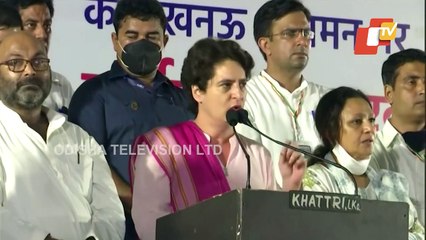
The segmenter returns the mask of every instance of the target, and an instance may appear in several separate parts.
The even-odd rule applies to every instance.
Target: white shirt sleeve
[[[67,78],[59,73],[54,71],[52,71],[52,86],[49,94],[43,103],[43,105],[56,111],[64,107],[68,108],[70,103],[71,98],[73,93],[72,85],[71,84]]]
[[[1,206],[0,209],[0,239],[17,240],[25,239],[32,240],[40,240],[44,239],[49,233],[46,232],[40,229],[35,228],[35,227],[16,218],[14,214],[8,211],[7,207]]]
[[[68,107],[70,103],[71,98],[73,94],[73,91],[72,86],[69,80],[63,75],[57,72],[52,72],[52,80],[57,81],[58,81],[59,85],[59,91],[62,98],[62,104],[66,107]]]
[[[124,210],[119,198],[116,188],[111,175],[110,169],[106,161],[101,148],[91,136],[90,143],[93,149],[98,149],[95,154],[92,155],[93,161],[93,183],[91,204],[92,214],[92,231],[94,234],[89,233],[87,237],[92,236],[98,239],[123,239],[125,231],[125,223]]]
[[[162,216],[172,213],[172,210],[170,202],[170,186],[169,179],[152,154],[148,153],[137,156],[135,163],[134,170],[133,198],[132,215],[136,230],[140,238],[144,240],[155,240],[156,223],[156,219]]]
[[[2,163],[1,156],[0,158],[0,239],[17,240],[24,239],[33,240],[37,240],[44,239],[49,233],[35,227],[28,223],[16,218],[15,214],[10,211],[9,210],[5,201],[5,181],[3,172],[4,170]]]

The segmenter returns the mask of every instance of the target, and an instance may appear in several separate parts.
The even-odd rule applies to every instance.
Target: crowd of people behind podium
[[[363,199],[408,203],[408,239],[424,239],[425,103],[425,51],[418,49],[407,49],[391,54],[382,65],[381,72],[385,97],[392,109],[392,114],[379,132],[375,132],[375,119],[370,101],[361,90],[343,86],[335,86],[331,89],[304,78],[302,73],[309,60],[310,42],[314,36],[309,24],[311,12],[298,0],[270,0],[264,3],[255,14],[253,22],[254,38],[266,63],[266,69],[251,77],[255,59],[235,41],[211,38],[199,39],[189,50],[183,61],[181,76],[182,89],[174,86],[170,80],[157,70],[169,38],[166,32],[167,18],[158,0],[118,0],[113,18],[114,31],[111,38],[116,57],[109,70],[80,85],[74,94],[68,79],[51,69],[48,54],[54,10],[53,0],[0,0],[0,239],[132,239],[155,240],[157,219],[229,191],[248,187],[276,191],[298,190],[349,194],[354,192],[353,178]],[[227,123],[226,114],[230,109],[237,111],[243,108],[248,111],[248,118],[254,127],[275,139],[309,151],[347,169],[351,174],[324,162],[309,158],[298,151],[277,145],[241,123],[234,128]],[[133,145],[131,151],[116,151],[120,145]],[[245,150],[252,160],[248,167]],[[252,174],[247,182],[248,168]],[[214,145],[221,151],[211,151]]]

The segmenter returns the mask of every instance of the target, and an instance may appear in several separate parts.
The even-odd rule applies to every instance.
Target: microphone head
[[[249,126],[252,126],[250,121],[249,120],[248,115],[248,111],[244,109],[243,110],[242,108],[238,110],[239,120],[239,122]]]
[[[239,119],[240,117],[238,111],[238,110],[232,108],[228,110],[226,114],[226,119],[229,124],[229,125],[233,126],[233,127],[239,123]]]

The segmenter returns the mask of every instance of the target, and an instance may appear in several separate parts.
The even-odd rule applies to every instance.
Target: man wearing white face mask
[[[174,86],[171,81],[159,72],[158,68],[162,55],[162,50],[168,41],[168,37],[165,33],[166,19],[163,9],[159,2],[155,0],[122,0],[117,3],[113,22],[115,31],[112,35],[112,41],[117,58],[113,63],[110,70],[82,84],[76,91],[72,98],[69,111],[69,120],[79,125],[95,138],[99,144],[105,148],[106,156],[112,171],[114,180],[121,200],[125,209],[127,222],[126,239],[136,239],[136,235],[130,215],[132,195],[130,188],[128,163],[129,157],[132,153],[131,145],[137,135],[143,134],[155,127],[172,125],[192,118],[191,114],[186,109],[186,99],[182,90]]]

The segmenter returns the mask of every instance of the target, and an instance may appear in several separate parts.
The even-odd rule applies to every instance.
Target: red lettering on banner
[[[87,73],[81,73],[81,78],[83,81],[92,79],[93,78],[96,76],[97,76],[97,74]]]
[[[380,125],[382,126],[385,121],[390,117],[392,111],[390,106],[386,100],[385,97],[381,96],[370,96],[372,95],[368,96],[368,97],[371,103],[373,112],[377,120],[380,120]],[[381,104],[385,104],[387,108],[384,111],[380,111],[380,106]],[[378,125],[376,120],[376,125],[375,124],[376,130],[379,130],[379,123]],[[379,117],[381,113],[382,118],[379,118]]]
[[[167,70],[167,66],[174,66],[174,59],[172,58],[166,57],[162,59],[159,65],[158,69],[162,74],[166,75]]]
[[[170,66],[174,67],[174,59],[172,58],[166,57],[162,59],[159,65],[159,66],[158,70],[163,74],[166,76],[167,76],[166,71],[167,73],[167,67]],[[172,80],[171,78],[171,80],[174,85],[178,87],[182,87],[180,80]]]

